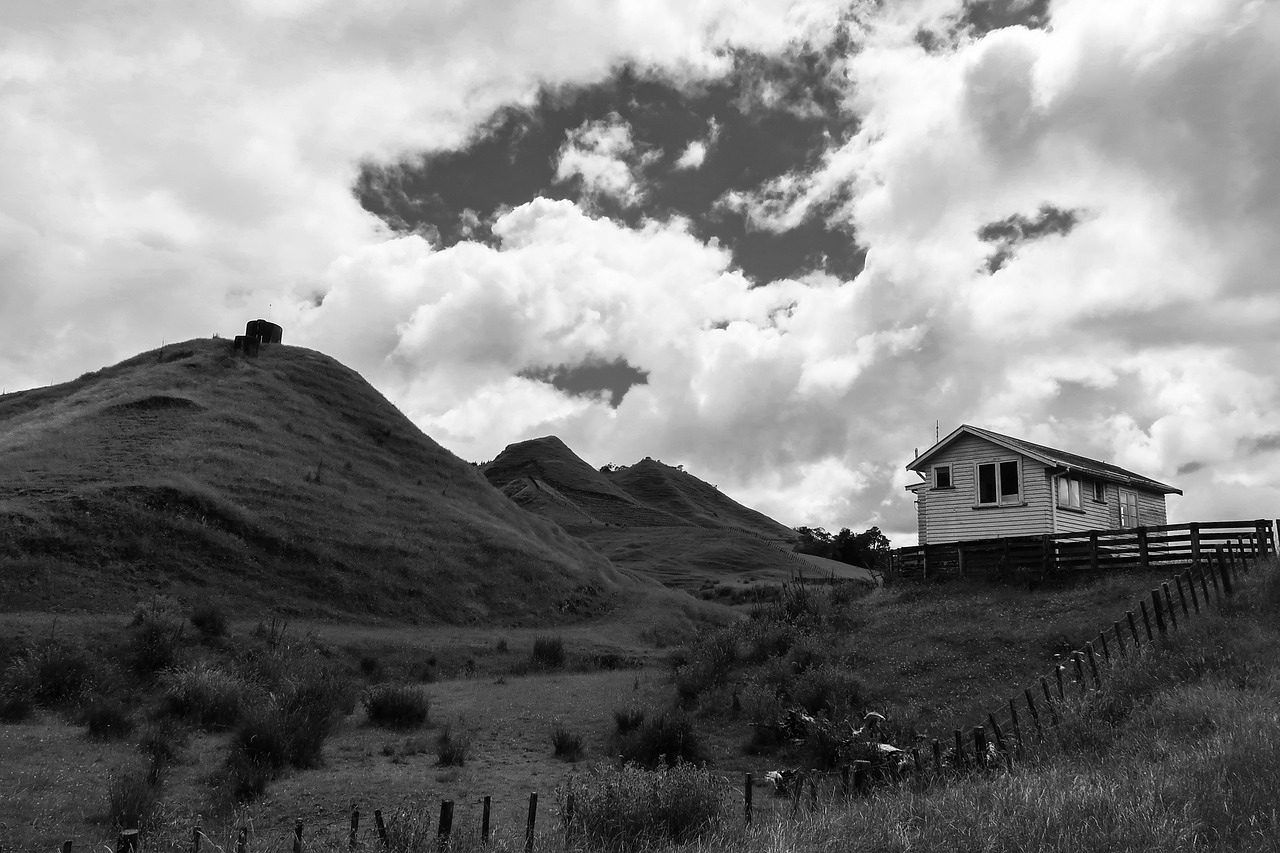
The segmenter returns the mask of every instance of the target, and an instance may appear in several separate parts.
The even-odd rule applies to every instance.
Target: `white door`
[[[1136,493],[1122,489],[1119,492],[1120,528],[1131,528],[1139,526],[1138,507],[1138,501]]]

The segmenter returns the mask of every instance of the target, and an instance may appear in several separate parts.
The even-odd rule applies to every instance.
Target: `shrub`
[[[58,706],[72,703],[80,699],[92,683],[93,665],[84,650],[53,640],[27,646],[6,669],[2,683],[5,696],[19,697],[25,697],[32,702],[48,706]]]
[[[364,655],[360,658],[359,667],[362,675],[368,679],[377,679],[382,675],[383,670],[382,662],[375,657],[370,655]]]
[[[429,715],[429,697],[419,688],[408,685],[383,684],[375,686],[366,691],[362,701],[369,721],[372,725],[389,728],[412,728],[419,727],[427,723]]]
[[[228,621],[224,612],[210,600],[204,599],[194,604],[189,618],[192,624],[203,637],[210,638],[226,636],[228,628]]]
[[[148,759],[149,775],[157,779],[167,767],[178,760],[186,743],[185,732],[170,721],[163,721],[147,725],[139,738],[138,749]]]
[[[108,786],[108,818],[113,826],[122,829],[147,829],[158,815],[161,801],[161,786],[158,780],[152,779],[149,773],[138,770],[129,770],[114,775]]]
[[[652,848],[665,844],[690,842],[718,825],[725,813],[726,782],[706,770],[686,765],[652,771],[628,765],[619,769],[606,768],[571,781],[558,793],[563,801],[571,793],[574,799],[573,816],[566,829],[594,848],[628,851]]]
[[[105,697],[100,697],[93,700],[84,710],[83,715],[89,737],[96,740],[112,740],[127,737],[133,730],[134,725],[126,707],[117,700]]]
[[[236,722],[247,702],[249,689],[241,677],[204,663],[200,663],[171,671],[165,675],[162,708],[169,714],[185,719],[207,731],[229,728]]]
[[[464,732],[454,732],[451,726],[446,725],[442,730],[437,740],[437,754],[438,764],[442,766],[464,766],[471,744],[471,737]]]
[[[158,616],[154,618],[143,618],[140,624],[136,624],[131,641],[131,662],[134,669],[141,675],[151,675],[174,665],[177,660],[182,640],[183,625],[164,616]]]
[[[639,727],[645,719],[645,709],[634,706],[630,706],[623,708],[616,708],[613,712],[617,734],[624,735]]]
[[[565,655],[563,639],[559,636],[540,636],[535,639],[530,658],[534,665],[547,668],[557,668],[563,666],[565,662]]]
[[[662,712],[656,716],[645,720],[639,727],[620,739],[619,752],[624,762],[632,762],[646,768],[654,768],[664,763],[669,767],[681,762],[692,763],[701,763],[703,759],[700,740],[689,716],[680,710]]]
[[[5,677],[0,677],[0,723],[10,723],[19,722],[28,718],[33,712],[35,705],[34,698],[28,686],[24,684],[12,683]]]
[[[580,735],[572,732],[558,722],[553,726],[552,739],[555,756],[567,759],[572,762],[576,762],[583,752],[583,741]]]

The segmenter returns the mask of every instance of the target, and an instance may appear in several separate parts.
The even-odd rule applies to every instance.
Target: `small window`
[[[1106,495],[1106,489],[1105,482],[1098,480],[1092,482],[1093,492],[1093,499],[1095,502],[1104,503]]]
[[[1017,459],[996,463],[978,463],[977,468],[977,504],[982,505],[996,505],[1017,504],[1021,502],[1020,469]]]
[[[1057,480],[1057,502],[1059,507],[1071,509],[1081,509],[1081,482],[1078,478],[1060,477]]]
[[[939,465],[934,467],[934,489],[950,489],[953,487],[952,474],[952,466],[948,464],[946,465]]]

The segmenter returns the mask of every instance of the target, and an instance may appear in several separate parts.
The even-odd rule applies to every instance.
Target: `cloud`
[[[643,194],[637,173],[661,156],[660,152],[637,152],[632,136],[631,127],[616,114],[611,114],[606,120],[586,122],[567,134],[567,140],[558,152],[555,180],[563,182],[576,178],[584,195],[590,197],[605,194],[627,206],[634,206],[641,201]]]

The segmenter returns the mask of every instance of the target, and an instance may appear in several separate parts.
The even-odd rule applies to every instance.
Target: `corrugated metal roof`
[[[1066,469],[1100,479],[1130,485],[1165,494],[1182,494],[1181,490],[1115,465],[965,424],[955,430],[913,461],[906,467],[910,470],[920,471],[930,458],[964,434],[982,438],[1042,462],[1053,467]]]

